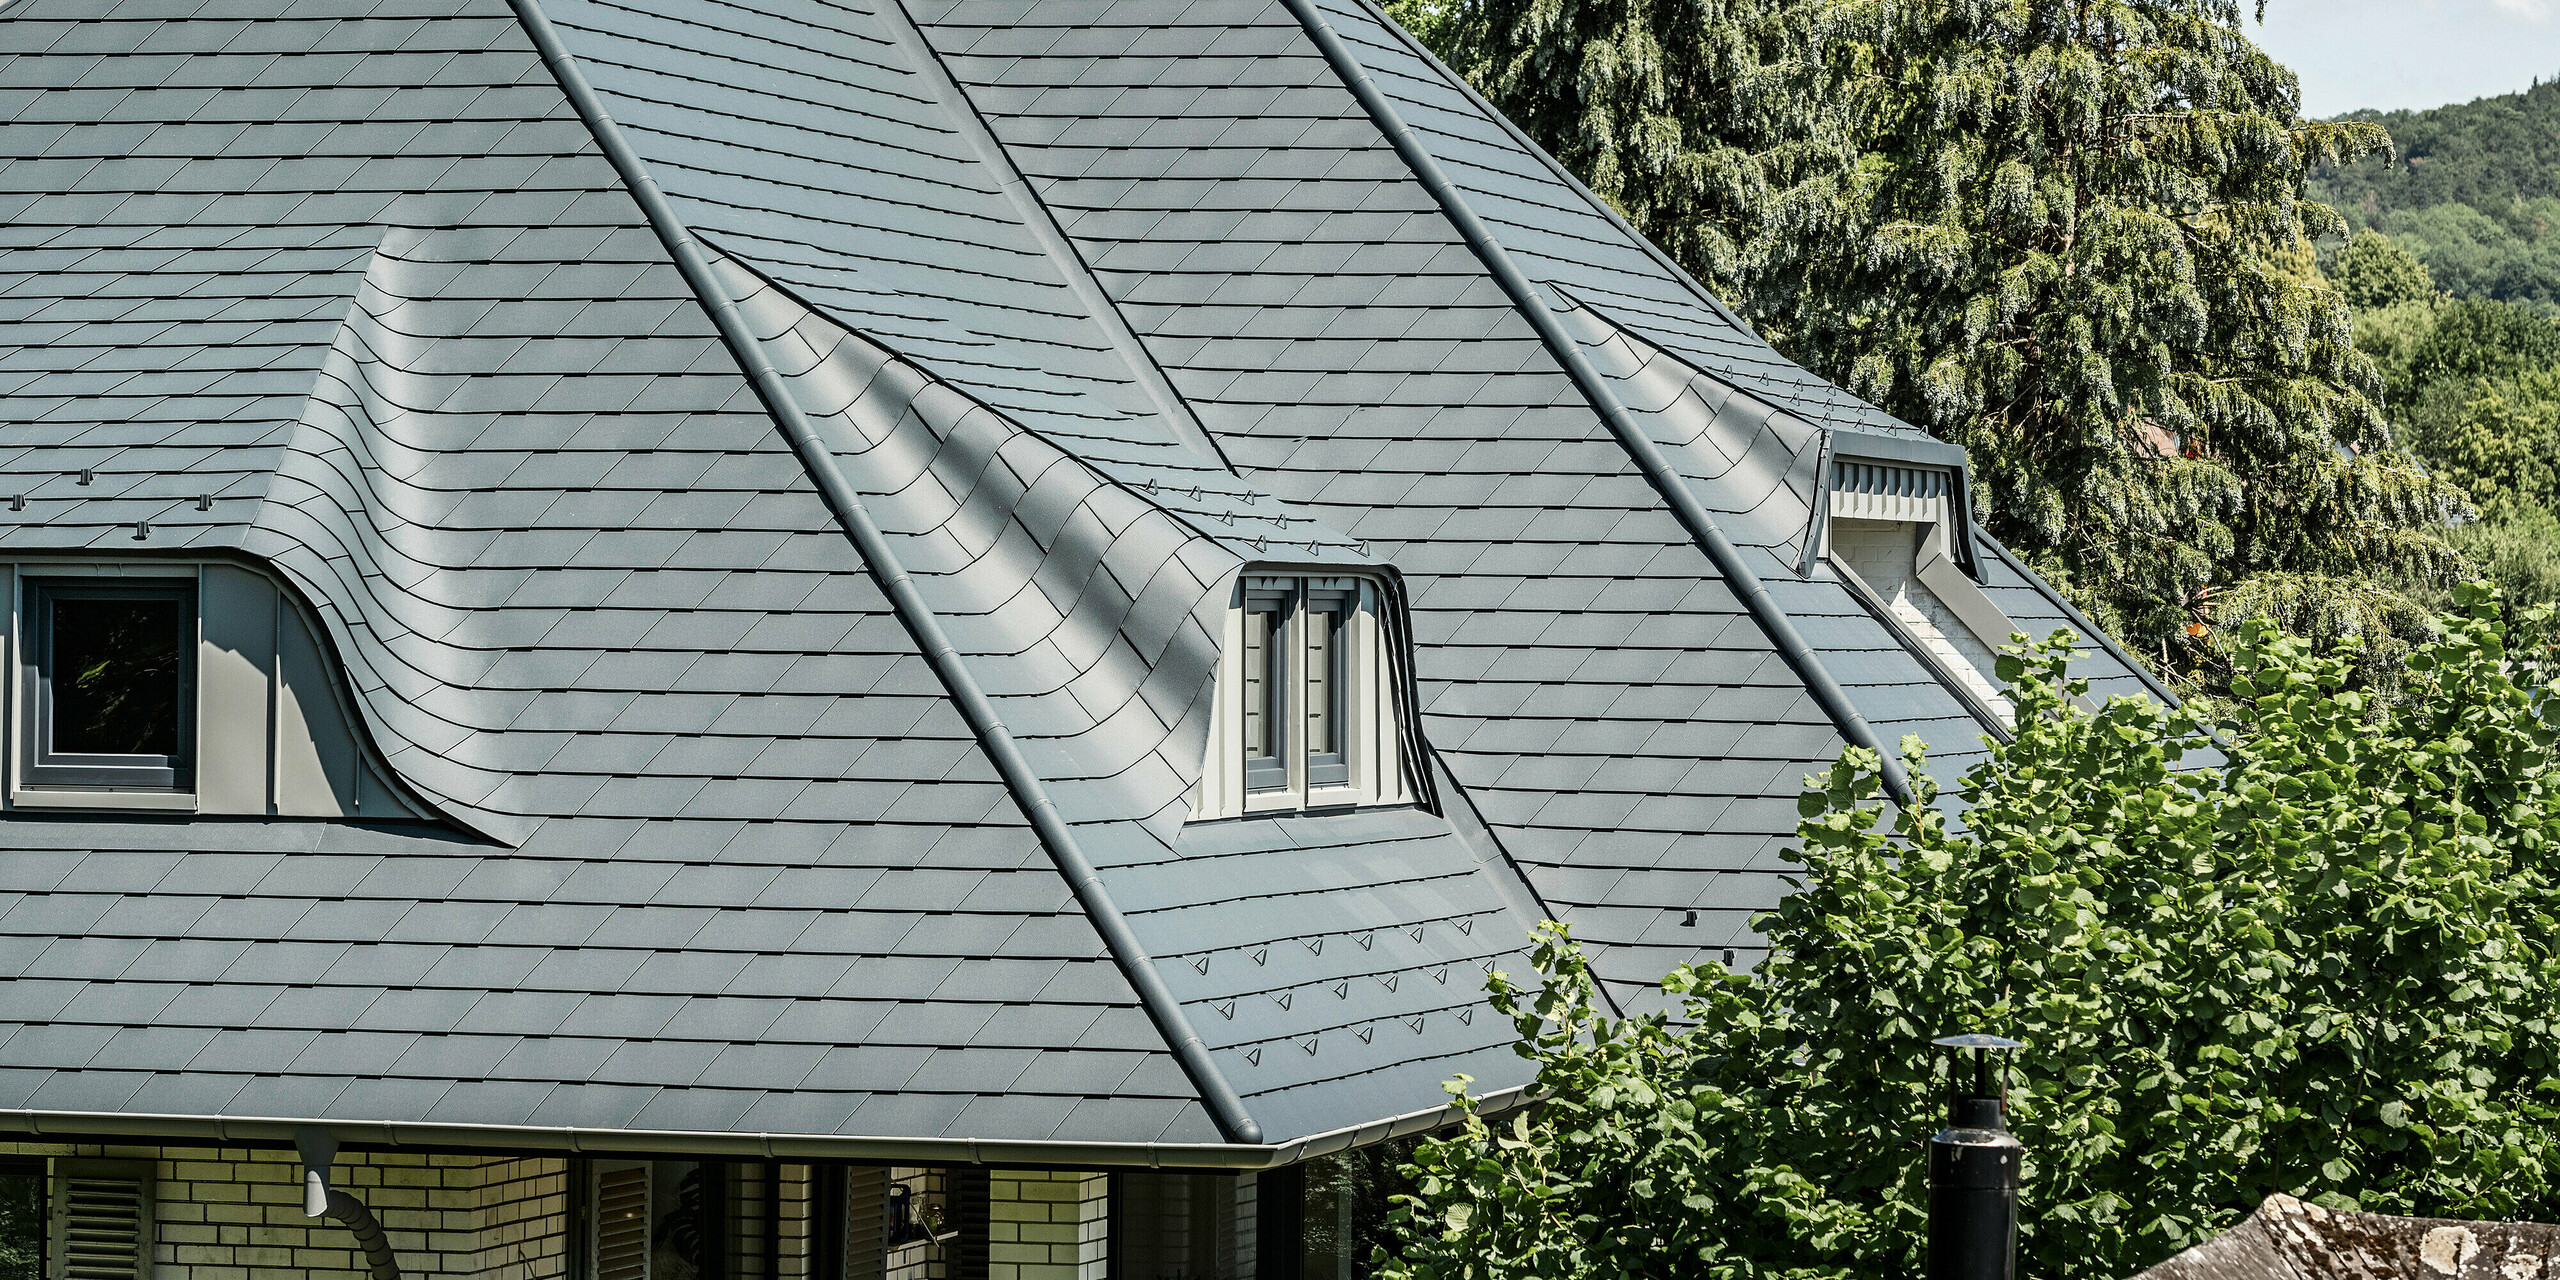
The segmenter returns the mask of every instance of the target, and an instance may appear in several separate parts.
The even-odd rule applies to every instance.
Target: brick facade
[[[345,1226],[303,1216],[300,1160],[290,1150],[0,1143],[0,1155],[148,1161],[153,1175],[154,1280],[370,1280],[364,1257]],[[567,1163],[549,1158],[346,1152],[333,1165],[332,1184],[363,1201],[383,1225],[405,1280],[568,1280]]]
[[[1109,1175],[1100,1173],[1000,1170],[989,1175],[989,1280],[1106,1280],[1108,1274]]]
[[[1234,1280],[1251,1280],[1255,1270],[1255,1179],[1200,1175],[1129,1173],[1128,1222],[1114,1220],[1114,1175],[1098,1172],[1029,1170],[853,1169],[829,1184],[848,1193],[838,1250],[843,1276],[818,1277],[822,1227],[821,1180],[807,1165],[744,1163],[730,1166],[728,1200],[734,1232],[724,1280],[1113,1280]],[[594,1179],[586,1165],[555,1157],[340,1151],[331,1184],[361,1200],[382,1224],[406,1280],[584,1280],[590,1241],[574,1240],[572,1179]],[[0,1155],[109,1163],[150,1173],[153,1269],[147,1280],[370,1280],[364,1255],[343,1224],[303,1216],[300,1159],[285,1149],[0,1143]],[[919,1225],[929,1211],[945,1224],[942,1234],[887,1247],[886,1197],[893,1186],[906,1188]],[[1115,1268],[1114,1230],[1129,1233]]]

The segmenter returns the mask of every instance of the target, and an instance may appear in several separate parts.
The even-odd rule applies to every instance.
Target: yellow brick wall
[[[1100,1173],[994,1170],[989,1180],[989,1280],[1103,1280],[1107,1273],[1108,1175]]]
[[[301,1164],[291,1150],[6,1143],[0,1154],[152,1161],[156,1280],[370,1280],[363,1254],[343,1224],[302,1215]],[[341,1152],[332,1169],[332,1185],[365,1202],[383,1226],[406,1280],[565,1280],[566,1164],[561,1159]]]

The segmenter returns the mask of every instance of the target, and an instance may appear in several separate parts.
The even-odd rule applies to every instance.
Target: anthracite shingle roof
[[[1222,1135],[1130,975],[1152,973],[1269,1141],[1430,1107],[1454,1072],[1500,1087],[1525,1078],[1479,991],[1541,913],[1572,920],[1622,1006],[1677,962],[1755,949],[1747,918],[1778,900],[1798,781],[1838,751],[1840,732],[1288,10],[1274,0],[935,0],[864,8],[818,0],[550,0],[540,8],[752,335],[735,347],[502,0],[17,0],[0,22],[0,488],[28,500],[0,520],[7,553],[247,555],[274,565],[315,608],[384,758],[450,827],[14,816],[0,827],[0,1109],[1035,1140],[1214,1142]],[[1881,733],[1921,732],[1958,768],[1982,727],[1804,548],[1827,431],[1917,434],[1790,364],[1730,318],[1363,2],[1318,6]],[[1254,562],[1389,572],[1410,608],[1416,706],[1445,807],[1189,823],[1220,617],[1236,572]],[[1098,930],[876,576],[911,579],[1130,927],[1126,947]],[[898,565],[864,562],[740,363],[768,361],[878,523]],[[2063,623],[2062,606],[1984,541],[1985,590],[2030,631]],[[2100,694],[2139,683],[2113,653],[2091,651]]]

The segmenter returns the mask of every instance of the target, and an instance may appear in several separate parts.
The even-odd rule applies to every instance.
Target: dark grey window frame
[[[201,639],[202,621],[197,583],[193,577],[87,577],[23,575],[20,785],[32,789],[108,789],[169,792],[188,792],[194,785],[198,682],[193,658]],[[191,623],[186,662],[181,663],[179,756],[52,753],[52,731],[53,603],[61,599],[174,599],[180,601]]]
[[[1349,748],[1351,728],[1348,692],[1354,676],[1350,664],[1351,618],[1359,600],[1355,591],[1305,589],[1303,611],[1308,627],[1325,626],[1327,639],[1326,704],[1322,710],[1327,719],[1334,749],[1327,752],[1308,751],[1306,764],[1308,789],[1349,785],[1351,778]],[[1315,620],[1320,616],[1327,620],[1320,624]]]
[[[1286,790],[1290,785],[1287,761],[1298,734],[1290,719],[1296,701],[1290,694],[1296,668],[1292,653],[1295,631],[1294,590],[1248,590],[1244,605],[1247,614],[1264,613],[1272,616],[1263,648],[1264,669],[1261,674],[1262,716],[1273,755],[1252,756],[1252,742],[1247,741],[1244,786],[1247,793]]]

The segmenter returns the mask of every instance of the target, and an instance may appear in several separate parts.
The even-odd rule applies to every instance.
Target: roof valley
[[[618,172],[733,354],[891,601],[1072,891],[1227,1140],[1257,1144],[1263,1136],[1145,952],[1041,780],[866,509],[852,483],[774,366],[706,257],[613,122],[536,0],[509,0],[545,64]]]
[[[931,84],[936,98],[979,159],[990,169],[1027,228],[1099,326],[1180,443],[1233,474],[1233,464],[1172,385],[1158,362],[1096,279],[1091,268],[988,127],[983,117],[899,0],[880,0],[876,12],[917,74]]]
[[[1744,560],[1686,477],[1681,475],[1564,328],[1528,278],[1405,123],[1311,0],[1280,0],[1315,43],[1337,75],[1438,204],[1550,352],[1663,498],[1825,713],[1848,741],[1876,752],[1887,787],[1898,797],[1908,797],[1911,787],[1895,752],[1889,749],[1785,611]]]

